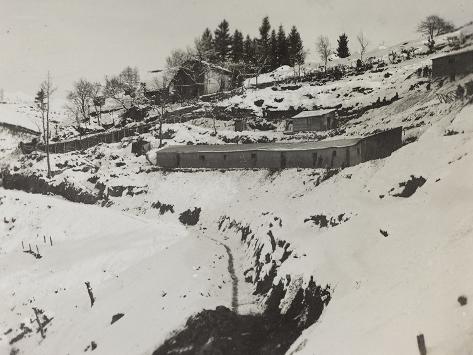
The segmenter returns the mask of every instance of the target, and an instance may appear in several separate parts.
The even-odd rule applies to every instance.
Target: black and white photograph
[[[473,355],[473,0],[0,0],[0,355],[374,355]]]

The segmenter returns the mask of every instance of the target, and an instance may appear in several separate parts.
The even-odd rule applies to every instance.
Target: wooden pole
[[[421,355],[426,355],[427,353],[425,342],[425,339],[423,334],[419,334],[418,336],[417,334],[417,341],[420,354]]]
[[[91,304],[91,308],[92,307],[95,301],[95,296],[94,298],[93,292],[91,287],[90,282],[86,281],[88,282],[85,282],[86,287],[87,289]]]
[[[44,331],[43,327],[39,319],[38,314],[38,310],[34,307],[33,306],[33,310],[35,314],[36,320],[37,321],[40,332],[43,339],[45,338]]]

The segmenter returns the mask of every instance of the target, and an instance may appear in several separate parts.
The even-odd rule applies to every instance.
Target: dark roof
[[[288,143],[267,143],[245,144],[232,144],[210,145],[175,145],[167,146],[158,150],[159,153],[192,153],[197,152],[201,153],[212,152],[228,152],[251,151],[277,151],[306,150],[330,148],[347,147],[355,145],[363,138],[346,138],[348,139],[329,140],[308,142]]]

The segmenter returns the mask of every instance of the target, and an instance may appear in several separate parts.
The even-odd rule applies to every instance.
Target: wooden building
[[[290,119],[286,121],[286,130],[289,132],[314,131],[322,131],[337,128],[337,114],[336,109],[322,109],[324,110],[303,111],[294,116]]]
[[[366,137],[312,142],[285,143],[245,144],[206,145],[185,145],[164,147],[156,152],[154,164],[166,168],[210,168],[214,169],[231,168],[264,168],[273,169],[296,168],[341,168],[356,165],[365,161],[387,157],[402,145],[402,128],[400,127]],[[149,157],[152,162],[154,157]]]
[[[464,74],[473,73],[473,47],[468,49],[459,51],[440,56],[432,59],[432,77],[448,77],[452,80],[455,80],[456,76]]]
[[[170,84],[170,91],[178,97],[182,99],[186,99],[199,97],[203,95],[213,94],[231,89],[232,77],[232,72],[224,68],[204,61],[194,60],[188,60],[180,67],[174,76]]]

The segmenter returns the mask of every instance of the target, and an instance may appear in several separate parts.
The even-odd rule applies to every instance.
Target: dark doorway
[[[176,167],[180,167],[181,161],[181,159],[180,154],[176,154]]]
[[[257,161],[257,154],[255,153],[251,153],[251,167],[254,167],[252,168],[256,167]]]
[[[317,158],[317,153],[312,153],[312,163],[313,167],[317,167],[317,162],[318,156]]]
[[[282,152],[281,153],[281,169],[285,169],[287,164],[287,162],[286,153]]]

